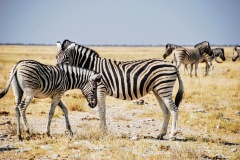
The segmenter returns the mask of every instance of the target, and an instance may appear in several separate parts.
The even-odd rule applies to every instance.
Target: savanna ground
[[[74,137],[69,137],[65,132],[65,123],[63,114],[59,108],[56,109],[51,128],[52,137],[48,137],[44,134],[47,122],[51,99],[34,99],[27,109],[27,116],[31,132],[31,138],[26,140],[26,134],[22,134],[24,138],[23,142],[18,142],[16,135],[16,124],[14,100],[14,96],[11,89],[5,97],[0,100],[0,159],[240,159],[240,61],[232,62],[232,47],[225,47],[226,61],[220,64],[214,63],[214,76],[203,77],[204,73],[205,64],[199,65],[199,78],[184,75],[182,65],[180,71],[183,79],[185,91],[184,98],[179,108],[179,132],[177,135],[178,140],[174,141],[169,141],[167,135],[163,141],[155,139],[160,131],[163,120],[163,115],[158,103],[153,94],[149,94],[141,99],[145,101],[144,105],[137,105],[130,101],[125,101],[109,97],[108,96],[106,101],[107,107],[107,113],[108,135],[102,135],[99,129],[99,121],[97,109],[90,109],[87,104],[80,91],[76,90],[69,91],[64,95],[63,100],[67,106],[69,111],[70,124],[74,133]],[[57,52],[56,46],[0,46],[0,89],[4,88],[9,78],[9,72],[12,66],[20,60],[27,59],[31,59],[39,61],[46,64],[56,64],[55,56]],[[132,60],[154,58],[162,58],[164,51],[164,47],[90,47],[99,53],[101,57],[109,58],[117,60]],[[174,97],[178,88],[177,81],[174,91]],[[169,124],[168,135],[171,127]]]

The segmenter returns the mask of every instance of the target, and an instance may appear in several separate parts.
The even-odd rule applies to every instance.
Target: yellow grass
[[[240,123],[239,116],[235,113],[240,111],[240,62],[239,60],[234,63],[231,61],[232,51],[232,47],[226,47],[225,50],[227,61],[221,64],[214,63],[214,76],[204,77],[205,64],[200,65],[198,74],[199,78],[187,76],[183,74],[183,67],[179,68],[183,79],[185,91],[184,98],[179,108],[179,127],[186,142],[160,141],[153,139],[142,139],[135,141],[129,139],[127,135],[120,137],[110,130],[107,135],[102,135],[99,129],[99,120],[79,122],[79,125],[75,126],[80,128],[81,132],[75,130],[75,136],[71,138],[61,134],[55,134],[52,139],[45,136],[37,135],[35,139],[21,143],[17,143],[16,137],[10,141],[0,141],[0,147],[5,144],[11,143],[18,148],[31,148],[31,151],[22,152],[10,151],[0,152],[0,159],[9,159],[52,158],[52,154],[59,154],[60,158],[73,159],[199,159],[205,155],[213,158],[217,154],[222,154],[228,158],[233,159],[239,159],[240,141]],[[57,52],[56,46],[0,46],[0,89],[4,88],[9,78],[9,72],[12,66],[20,60],[31,59],[47,64],[55,65],[56,61],[55,57]],[[113,116],[114,121],[123,121],[131,126],[131,119],[119,113],[123,112],[127,113],[135,109],[137,109],[145,111],[135,115],[138,119],[142,119],[146,118],[163,120],[162,114],[157,101],[152,93],[143,98],[148,104],[140,106],[135,105],[131,102],[127,102],[112,98],[107,97],[107,105],[114,106],[122,105],[123,107],[118,107]],[[162,58],[164,51],[164,47],[90,47],[98,52],[101,57],[110,58],[116,60],[132,60],[154,58]],[[94,112],[88,107],[85,99],[79,90],[68,91],[62,98],[69,111],[69,116],[75,112]],[[51,101],[50,99],[34,99],[27,110],[27,116],[43,117],[47,118]],[[12,119],[15,115],[14,108],[14,98],[11,88],[8,93],[4,98],[0,99],[0,112],[9,112]],[[89,149],[85,142],[75,146],[74,142],[81,142],[85,140],[101,148],[98,150]],[[61,119],[62,111],[57,107],[54,119]],[[10,128],[0,124],[0,133],[6,132]],[[41,148],[42,145],[48,145],[53,148],[49,151]],[[224,142],[234,143],[239,145],[224,145]],[[175,97],[178,87],[177,83],[173,94]],[[0,115],[0,123],[7,117]],[[148,109],[150,106],[156,107],[153,109]],[[154,126],[160,130],[160,126]],[[230,150],[237,148],[237,151]],[[93,113],[97,117],[97,113]]]

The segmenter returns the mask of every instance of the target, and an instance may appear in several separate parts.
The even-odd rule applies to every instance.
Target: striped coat
[[[83,93],[89,102],[89,106],[93,108],[97,105],[97,81],[99,81],[102,75],[96,74],[96,72],[64,64],[60,64],[56,66],[45,65],[33,60],[24,60],[17,63],[13,68],[10,77],[10,79],[6,87],[0,94],[0,99],[7,93],[11,83],[15,97],[16,104],[17,126],[18,138],[22,141],[20,126],[20,114],[21,114],[26,132],[29,134],[29,129],[27,121],[25,114],[27,107],[30,103],[34,97],[37,98],[45,98],[50,97],[52,100],[47,129],[47,133],[50,137],[50,126],[54,111],[57,105],[61,108],[64,113],[66,122],[66,127],[69,131],[72,136],[72,133],[68,118],[68,114],[66,106],[62,103],[61,98],[65,91],[72,89],[81,89]]]
[[[164,123],[159,137],[161,140],[167,132],[167,127],[169,120],[170,113],[173,117],[172,131],[170,137],[174,137],[176,133],[177,127],[178,107],[182,99],[183,91],[183,84],[179,73],[176,67],[170,63],[166,61],[158,59],[154,59],[131,61],[117,61],[100,57],[95,51],[83,46],[75,44],[68,40],[64,40],[63,44],[57,43],[59,50],[57,55],[57,59],[58,63],[66,63],[71,65],[80,66],[84,68],[91,69],[102,74],[102,79],[101,83],[98,88],[98,104],[100,120],[100,126],[105,132],[106,128],[106,120],[105,116],[106,112],[105,101],[106,95],[112,96],[118,98],[125,100],[133,100],[142,97],[151,91],[153,91],[159,102],[162,109],[164,113]],[[173,87],[177,78],[178,78],[180,87],[178,92],[174,103],[172,99],[172,93]]]

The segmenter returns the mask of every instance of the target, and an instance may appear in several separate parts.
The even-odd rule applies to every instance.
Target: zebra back
[[[79,45],[75,45],[70,52],[71,52],[71,57],[66,58],[61,61],[57,61],[60,63],[67,63],[71,65],[75,65],[83,67],[88,67],[88,69],[94,68],[94,70],[102,74],[102,81],[106,89],[107,94],[114,97],[122,99],[128,99],[130,100],[139,98],[145,95],[155,87],[154,83],[161,77],[171,78],[173,81],[169,80],[171,81],[162,82],[161,85],[168,85],[173,86],[172,85],[176,79],[176,74],[177,70],[175,66],[169,62],[157,59],[153,59],[132,61],[115,61],[110,59],[100,58],[97,52]],[[66,55],[69,55],[69,53],[65,53],[64,50],[60,50],[57,56],[60,59]]]
[[[59,64],[56,66],[46,65],[36,61],[32,60],[23,60],[18,63],[15,68],[18,72],[18,76],[23,78],[19,78],[19,79],[23,85],[22,88],[27,87],[31,88],[35,90],[39,90],[42,93],[48,95],[52,94],[52,92],[56,91],[61,92],[65,92],[66,90],[78,88],[82,90],[83,90],[85,86],[87,86],[90,81],[97,77],[98,74],[94,71],[89,70],[78,67],[67,65],[69,64]]]
[[[212,56],[212,51],[210,45],[208,41],[204,41],[202,42],[197,44],[193,47],[198,49],[199,49],[199,50],[201,54],[201,55],[205,53],[206,53],[210,56]]]

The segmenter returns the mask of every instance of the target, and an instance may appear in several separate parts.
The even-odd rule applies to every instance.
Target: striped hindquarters
[[[201,55],[198,49],[188,49],[189,52],[187,52],[181,49],[176,49],[172,52],[174,52],[174,55],[173,55],[177,62],[180,62],[184,64],[192,64],[200,60],[201,59]]]
[[[168,91],[169,87],[171,91],[176,79],[176,67],[170,63],[165,61],[154,59],[134,61],[121,62],[113,61],[105,59],[102,59],[100,70],[103,76],[103,81],[107,87],[108,95],[118,98],[130,100],[137,99],[145,95],[154,89],[157,90],[161,90],[165,94],[173,94]]]

